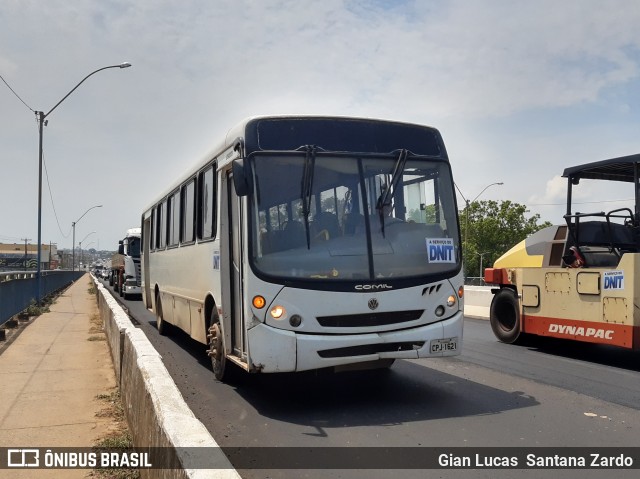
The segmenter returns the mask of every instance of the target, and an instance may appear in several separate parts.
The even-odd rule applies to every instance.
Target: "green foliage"
[[[467,277],[482,277],[484,273],[480,271],[480,262],[482,262],[482,268],[490,267],[501,255],[533,233],[547,226],[552,226],[548,221],[538,225],[540,218],[539,214],[527,217],[527,206],[509,201],[494,201],[476,201],[471,203],[469,207],[460,211],[460,221],[464,263]]]
[[[38,316],[44,313],[49,311],[48,305],[43,301],[43,305],[38,305],[35,300],[36,299],[31,299],[29,306],[24,311],[25,315],[30,316]]]

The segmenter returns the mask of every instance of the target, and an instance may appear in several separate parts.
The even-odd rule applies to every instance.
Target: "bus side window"
[[[216,176],[215,163],[199,174],[198,185],[198,203],[197,226],[197,235],[199,239],[208,239],[215,238],[216,234],[216,212],[217,202]]]
[[[149,251],[154,251],[155,249],[155,226],[156,220],[155,222],[156,216],[155,218],[156,213],[156,209],[155,207],[151,209],[150,224],[150,228],[149,232],[148,247]]]
[[[180,241],[183,243],[187,243],[192,242],[195,238],[194,234],[195,220],[195,178],[183,186],[181,192],[181,222]]]
[[[167,223],[167,246],[177,246],[179,239],[179,222],[180,218],[179,195],[179,191],[177,191],[168,198],[168,207],[167,214],[168,212]]]
[[[166,246],[166,219],[167,201],[165,200],[159,204],[157,208],[157,217],[156,244],[157,248],[162,249]]]

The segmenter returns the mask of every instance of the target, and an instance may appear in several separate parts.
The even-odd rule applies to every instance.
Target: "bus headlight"
[[[283,319],[286,315],[286,311],[284,307],[279,305],[276,305],[271,309],[270,313],[273,318],[277,320],[279,319]]]
[[[447,300],[447,306],[452,307],[456,302],[456,298],[454,295],[450,295]]]
[[[290,317],[289,322],[292,327],[297,327],[301,325],[302,320],[301,316],[297,314],[294,314]]]

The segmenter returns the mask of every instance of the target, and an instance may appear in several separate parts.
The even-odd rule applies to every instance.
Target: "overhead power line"
[[[30,110],[35,113],[35,110],[30,107],[13,89],[2,76],[0,74],[0,78],[9,89],[14,95],[19,100]]]

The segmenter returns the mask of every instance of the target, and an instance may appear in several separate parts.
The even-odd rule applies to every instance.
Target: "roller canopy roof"
[[[634,182],[634,172],[636,164],[640,163],[640,154],[626,156],[604,160],[577,166],[566,168],[562,176],[576,180],[582,178],[615,181]]]

